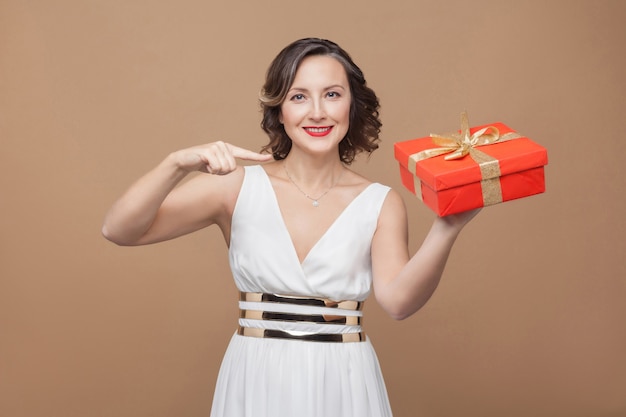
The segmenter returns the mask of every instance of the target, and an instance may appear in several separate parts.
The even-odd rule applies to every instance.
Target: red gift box
[[[467,115],[463,112],[461,121],[462,127],[461,132],[448,135],[437,135],[394,143],[395,159],[399,161],[402,181],[403,185],[440,216],[448,215],[545,192],[544,167],[547,163],[547,150],[502,123],[498,123],[470,128],[467,122]]]

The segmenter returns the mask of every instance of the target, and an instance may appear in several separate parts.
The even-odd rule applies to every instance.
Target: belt
[[[361,315],[342,315],[340,310],[358,311],[362,310],[363,302],[357,301],[337,301],[328,299],[302,296],[294,296],[260,293],[254,293],[240,292],[240,301],[256,303],[257,308],[260,304],[264,309],[240,309],[240,319],[249,320],[314,324],[356,326],[360,329],[361,321]],[[366,340],[365,333],[360,331],[330,333],[318,332],[305,332],[293,330],[250,327],[240,325],[237,333],[241,336],[323,342],[361,342]],[[276,309],[277,304],[287,305],[308,306],[306,313],[300,312],[296,313],[280,311],[272,311],[272,308]],[[325,310],[325,314],[313,314],[319,307],[336,309],[336,314],[327,314],[329,310]]]

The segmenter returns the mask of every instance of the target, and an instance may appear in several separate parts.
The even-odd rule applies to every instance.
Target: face
[[[351,99],[349,84],[345,70],[341,63],[331,56],[315,55],[306,58],[302,61],[296,73],[294,80],[281,107],[280,121],[284,126],[286,132],[293,142],[292,151],[297,148],[313,153],[336,152],[339,143],[345,136],[348,130]]]

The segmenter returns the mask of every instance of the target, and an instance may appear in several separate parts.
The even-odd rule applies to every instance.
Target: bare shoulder
[[[400,194],[392,188],[389,191],[383,204],[379,218],[379,225],[383,224],[394,224],[397,226],[404,227],[408,224],[406,204]]]
[[[354,188],[357,193],[363,190],[375,182],[360,174],[349,169],[345,179],[347,185]],[[392,188],[390,188],[384,203],[383,210],[394,212],[398,210],[405,211],[405,206],[404,201],[399,193]]]
[[[344,174],[342,179],[345,184],[349,185],[365,187],[373,183],[370,179],[354,171],[350,168],[346,166],[346,170]]]
[[[176,194],[183,199],[191,202],[195,201],[195,205],[201,210],[212,217],[221,217],[232,212],[241,188],[245,174],[244,168],[239,166],[232,172],[225,175],[214,175],[203,173],[199,173],[185,183],[178,189]]]
[[[401,196],[399,192],[392,188],[390,188],[385,201],[384,207],[388,207],[390,211],[391,210],[399,210],[406,211],[406,206],[404,200]]]
[[[368,178],[356,172],[349,168],[347,168],[341,180],[341,185],[354,197],[359,194],[363,191],[369,186],[375,182]]]
[[[284,168],[282,168],[282,163],[279,161],[271,161],[273,162],[264,163],[262,166],[266,173],[270,178],[282,178],[284,175]]]

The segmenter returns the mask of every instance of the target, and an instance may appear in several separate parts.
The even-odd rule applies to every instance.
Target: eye
[[[303,94],[299,93],[294,95],[293,95],[290,100],[293,101],[301,101],[305,99],[305,96]]]
[[[327,93],[327,97],[332,98],[337,98],[341,97],[341,94],[335,91],[331,91]]]

